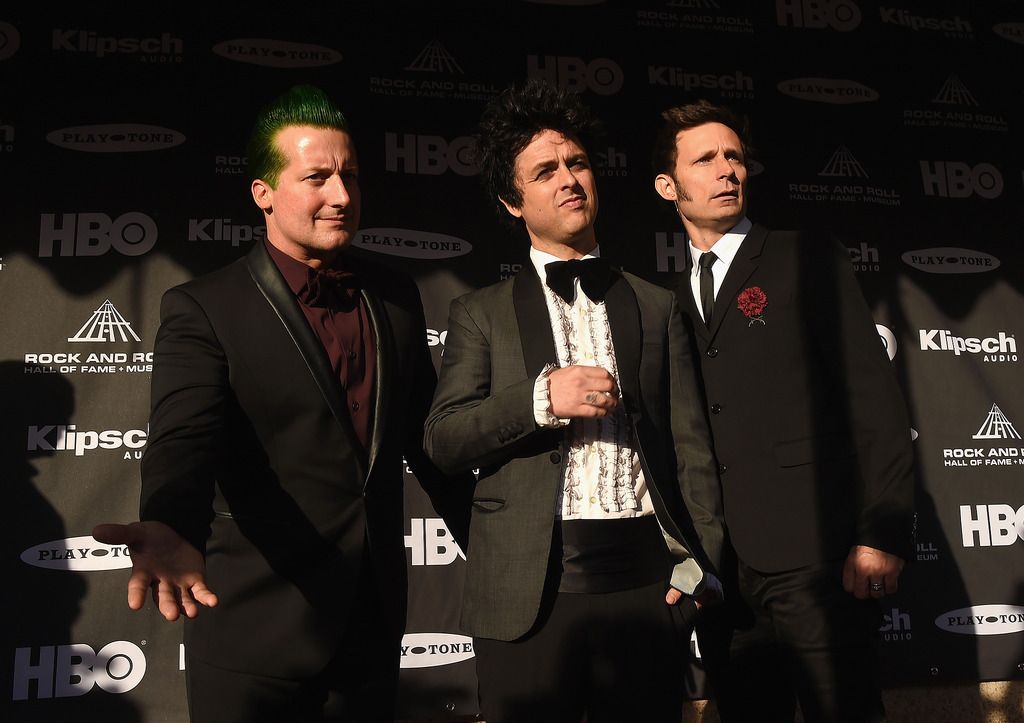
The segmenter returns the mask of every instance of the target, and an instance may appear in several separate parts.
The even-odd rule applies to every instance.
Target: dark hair
[[[476,138],[476,157],[484,190],[496,204],[500,215],[507,217],[499,198],[517,209],[522,206],[523,198],[516,177],[516,158],[538,133],[550,129],[572,138],[586,149],[600,128],[576,93],[556,88],[541,80],[531,79],[523,84],[511,86],[489,102],[482,115]]]
[[[655,175],[665,173],[670,175],[674,173],[677,157],[677,149],[676,140],[679,132],[709,123],[720,123],[731,129],[739,138],[744,159],[748,159],[753,150],[751,144],[749,122],[745,116],[740,116],[727,107],[716,105],[706,100],[701,100],[696,102],[667,109],[661,115],[663,123],[656,136],[652,153],[652,167]]]
[[[277,135],[282,129],[292,126],[308,126],[348,131],[348,122],[341,111],[323,90],[311,85],[299,85],[291,88],[262,109],[258,115],[247,145],[248,166],[251,178],[264,180],[272,187],[276,187],[279,175],[287,162],[276,142]]]

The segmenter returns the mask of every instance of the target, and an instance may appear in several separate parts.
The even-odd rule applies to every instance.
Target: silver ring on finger
[[[869,586],[872,592],[879,592],[883,591],[884,587],[881,582],[871,582]]]
[[[588,392],[585,397],[585,401],[589,404],[594,404],[596,400],[596,396],[595,392]]]

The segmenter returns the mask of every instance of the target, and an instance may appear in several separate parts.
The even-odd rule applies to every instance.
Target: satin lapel
[[[676,293],[681,312],[687,315],[691,320],[693,329],[702,342],[708,342],[710,334],[696,305],[692,290],[690,277],[693,265],[691,256],[687,245],[685,270],[681,275],[677,275]]]
[[[642,323],[637,298],[631,286],[621,274],[616,272],[612,283],[606,295],[606,312],[611,333],[619,379],[620,397],[625,405],[625,412],[630,413],[639,411],[639,379],[640,351],[642,347]]]
[[[512,291],[513,301],[526,370],[529,378],[536,378],[547,363],[558,363],[548,310],[540,280],[532,264],[524,264],[523,268],[514,278]]]
[[[754,225],[748,233],[732,262],[715,299],[715,304],[709,331],[709,341],[713,340],[726,317],[737,311],[735,300],[741,288],[758,267],[758,262],[768,230],[760,225]]]
[[[345,401],[344,391],[334,373],[322,344],[310,326],[296,300],[262,243],[257,243],[247,257],[247,263],[250,275],[264,297],[273,309],[293,341],[321,392],[325,402],[343,429],[354,449],[359,449],[359,443],[355,435]],[[359,472],[360,479],[366,479],[361,459]],[[361,455],[355,455],[358,461]]]
[[[375,461],[383,440],[384,430],[383,420],[386,418],[390,396],[390,386],[385,380],[399,379],[393,368],[395,361],[395,344],[389,319],[384,304],[375,294],[364,289],[362,295],[374,333],[376,344],[375,404],[372,425],[367,480],[372,476]]]

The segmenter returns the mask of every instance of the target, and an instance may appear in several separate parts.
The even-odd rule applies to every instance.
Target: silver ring
[[[585,397],[585,401],[590,404],[594,404],[596,400],[596,394],[593,392],[588,392]]]
[[[872,582],[869,586],[871,591],[878,592],[883,590],[883,584],[879,582]]]

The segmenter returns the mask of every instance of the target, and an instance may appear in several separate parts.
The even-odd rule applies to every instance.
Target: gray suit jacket
[[[546,363],[558,363],[540,278],[529,265],[517,277],[458,298],[451,303],[445,353],[433,405],[425,426],[425,449],[436,466],[449,473],[481,468],[474,495],[467,554],[468,565],[461,626],[470,635],[509,641],[524,635],[536,621],[548,565],[562,470],[564,429],[539,429],[534,421],[533,394],[535,380]],[[722,537],[721,498],[691,345],[672,294],[629,274],[616,274],[605,299],[619,373],[620,399],[632,421],[642,465],[659,521],[680,559],[672,583],[691,593],[701,584],[707,561],[692,543],[696,526],[712,566],[718,558]]]

